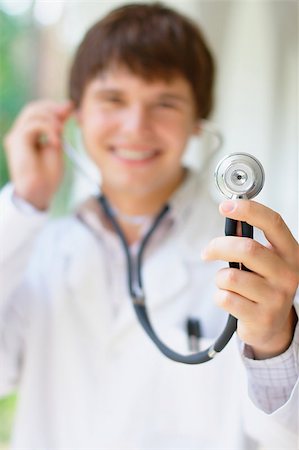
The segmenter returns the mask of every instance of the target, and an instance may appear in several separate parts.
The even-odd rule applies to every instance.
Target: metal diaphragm
[[[218,164],[215,170],[215,181],[218,188],[223,195],[228,198],[245,198],[250,199],[256,196],[261,190],[264,184],[265,177],[263,168],[260,162],[256,158],[249,154],[245,153],[232,153],[221,160]]]

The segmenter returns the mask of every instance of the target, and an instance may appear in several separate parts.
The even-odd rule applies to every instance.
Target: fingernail
[[[234,201],[225,201],[221,203],[221,209],[223,212],[230,213],[237,209],[237,203]]]

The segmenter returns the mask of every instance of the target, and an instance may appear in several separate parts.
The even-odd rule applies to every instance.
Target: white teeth
[[[114,153],[119,157],[124,159],[131,160],[139,161],[151,158],[152,157],[156,154],[156,150],[144,151],[139,151],[128,149],[116,149]]]

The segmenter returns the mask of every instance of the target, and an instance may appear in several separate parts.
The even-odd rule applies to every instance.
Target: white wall
[[[220,156],[233,152],[248,152],[258,157],[264,166],[266,174],[266,182],[263,190],[258,198],[269,206],[282,214],[294,234],[298,235],[298,76],[298,2],[290,1],[252,1],[248,0],[234,1],[223,1],[188,1],[184,2],[168,1],[166,3],[188,13],[203,29],[216,57],[218,68],[215,109],[212,118],[223,134],[224,144]]]
[[[241,151],[251,153],[258,157],[264,165],[266,176],[265,187],[258,198],[269,206],[281,213],[296,236],[298,232],[298,42],[298,2],[293,1],[241,0],[230,1],[222,0],[192,0],[176,1],[166,0],[165,3],[192,17],[203,29],[216,57],[218,67],[214,113],[212,117],[224,136],[224,145],[217,159],[224,154]],[[87,28],[101,16],[114,7],[127,2],[109,0],[111,1],[67,1],[63,19],[56,30],[57,40],[63,41],[69,56]],[[41,87],[41,93],[51,85],[45,74],[43,78],[45,85]],[[193,151],[190,158],[196,158]],[[213,179],[211,170],[209,179]]]

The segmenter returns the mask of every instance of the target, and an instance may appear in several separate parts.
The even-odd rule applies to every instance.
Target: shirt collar
[[[201,178],[199,174],[193,170],[187,169],[185,178],[178,188],[169,199],[168,203],[170,207],[170,210],[168,214],[168,219],[175,223],[185,220],[187,215],[190,213],[196,192],[198,190],[198,186],[201,181]],[[92,196],[80,205],[76,211],[76,216],[92,230],[98,234],[101,233],[111,231],[110,225],[96,197]],[[150,220],[148,225],[150,227]]]

